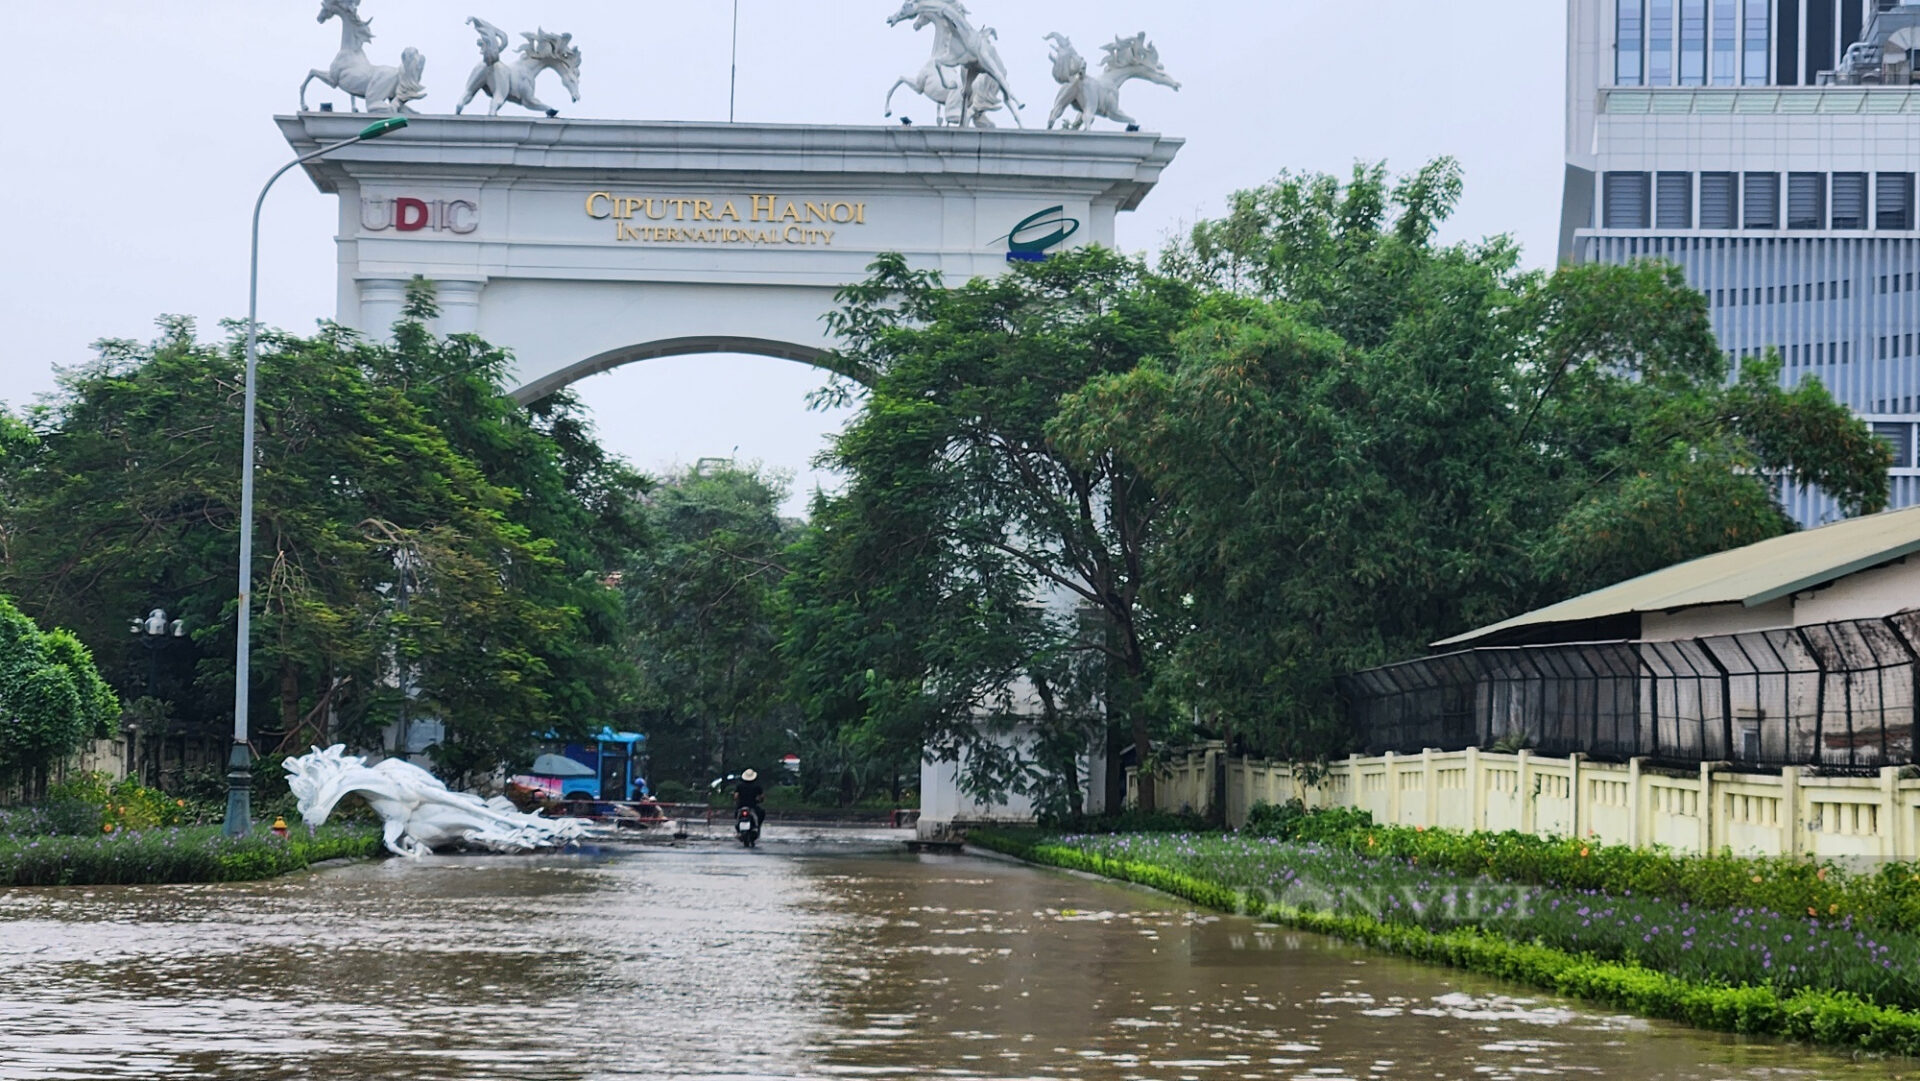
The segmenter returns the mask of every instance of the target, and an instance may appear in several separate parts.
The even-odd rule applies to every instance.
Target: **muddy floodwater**
[[[905,855],[898,834],[781,829],[776,823],[757,852],[711,840],[534,858],[454,857],[358,864],[251,885],[0,891],[0,1078],[673,1079],[951,1078],[1210,1079],[1271,1078],[1889,1078],[1920,1075],[1920,1063],[1866,1060],[1700,1033],[1589,1009],[1479,978],[1382,957],[1326,940],[1204,913],[1148,892],[984,858]]]

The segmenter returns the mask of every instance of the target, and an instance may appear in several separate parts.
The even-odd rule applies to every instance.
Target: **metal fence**
[[[1916,672],[1920,665],[1920,611],[1882,619],[1841,622],[1691,639],[1472,649],[1356,673],[1341,680],[1349,715],[1370,754],[1523,746],[1544,754],[1583,753],[1597,759],[1645,758],[1679,766],[1720,760],[1765,767],[1815,766],[1833,770],[1863,770],[1912,763]]]

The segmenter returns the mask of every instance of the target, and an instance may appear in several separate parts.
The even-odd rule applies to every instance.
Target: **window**
[[[1680,86],[1705,86],[1706,66],[1706,0],[1680,0]],[[1636,75],[1639,57],[1635,55]]]
[[[1652,86],[1671,86],[1673,82],[1674,0],[1649,0],[1648,15],[1648,42],[1646,58],[1647,79],[1646,84]]]
[[[1691,229],[1693,225],[1692,202],[1693,174],[1686,172],[1662,172],[1657,175],[1657,224],[1660,228]]]
[[[1880,230],[1906,231],[1914,228],[1914,175],[1910,173],[1879,173],[1876,178],[1876,227]]]
[[[1837,230],[1867,229],[1867,175],[1863,173],[1834,173],[1831,178],[1831,205],[1830,218],[1831,228]]]
[[[1826,199],[1826,176],[1822,173],[1791,173],[1788,182],[1788,196],[1787,229],[1825,229]]]
[[[1876,423],[1872,425],[1873,434],[1887,443],[1893,453],[1895,468],[1911,468],[1913,464],[1913,425],[1904,423]]]
[[[1605,191],[1604,227],[1610,229],[1644,229],[1650,225],[1649,188],[1649,174],[1642,172],[1607,172],[1604,177]]]
[[[1699,199],[1699,223],[1701,229],[1732,229],[1737,227],[1739,201],[1735,173],[1701,173]]]
[[[1736,35],[1737,0],[1713,0],[1711,16],[1712,50],[1712,84],[1730,86],[1737,82],[1738,41]]]
[[[1642,0],[1617,0],[1616,31],[1616,86],[1636,86],[1642,83]]]
[[[1769,0],[1744,0],[1745,6],[1743,81],[1746,85],[1765,86],[1769,80],[1768,52],[1769,44]]]
[[[1779,225],[1779,173],[1745,173],[1744,178],[1744,209],[1743,226],[1750,229],[1777,229]]]

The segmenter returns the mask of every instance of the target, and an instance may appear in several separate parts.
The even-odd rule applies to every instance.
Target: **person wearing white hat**
[[[765,814],[762,804],[764,789],[758,782],[758,773],[750,767],[741,773],[734,793],[736,809],[743,807],[751,808],[755,817],[756,828],[763,827]]]

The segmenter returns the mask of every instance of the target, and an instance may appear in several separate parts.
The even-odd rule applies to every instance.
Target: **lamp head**
[[[396,115],[381,119],[369,125],[360,132],[358,138],[365,140],[372,140],[402,129],[408,126],[407,117]]]

